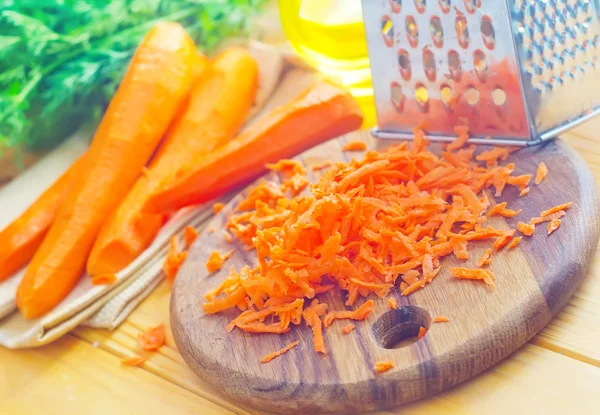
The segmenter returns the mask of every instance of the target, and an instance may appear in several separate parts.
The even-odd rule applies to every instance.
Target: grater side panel
[[[600,12],[598,0],[509,0],[514,37],[521,66],[524,93],[530,118],[533,122],[534,137],[542,137],[553,131],[561,131],[591,112],[600,108],[600,95],[591,92],[600,89]]]
[[[434,136],[454,136],[453,127],[466,118],[473,136],[529,141],[531,135],[523,98],[515,49],[512,37],[506,35],[510,28],[510,21],[506,2],[453,1],[446,11],[441,7],[444,1],[386,0],[363,0],[363,11],[375,97],[379,130],[388,133],[411,133],[413,128],[425,122],[427,133]],[[482,33],[485,18],[489,20],[494,35],[492,48]],[[468,43],[462,42],[458,34],[458,19],[462,19],[468,36]],[[504,94],[503,100],[497,101],[496,92]],[[442,31],[441,43],[434,34]],[[407,60],[410,71],[404,70]],[[421,97],[424,90],[426,99]]]

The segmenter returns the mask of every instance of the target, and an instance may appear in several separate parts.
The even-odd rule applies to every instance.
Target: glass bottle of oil
[[[347,88],[358,100],[365,115],[365,126],[372,126],[375,122],[373,96],[367,46],[362,15],[361,0],[279,0],[279,9],[282,25],[287,38],[300,55],[309,63],[326,75],[335,79]]]

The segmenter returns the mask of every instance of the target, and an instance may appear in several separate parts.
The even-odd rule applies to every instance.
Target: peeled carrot
[[[151,212],[169,212],[185,206],[208,201],[253,179],[265,172],[265,165],[297,154],[324,141],[359,128],[362,122],[362,114],[355,99],[346,91],[328,82],[324,81],[311,88],[292,101],[275,109],[251,126],[236,138],[214,151],[210,155],[198,158],[183,169],[189,169],[189,173],[158,191],[146,202],[145,209]]]
[[[27,264],[41,244],[54,220],[57,211],[67,192],[69,182],[85,162],[83,155],[64,173],[18,218],[0,232],[0,281],[5,280]]]
[[[140,177],[116,211],[103,226],[93,248],[87,264],[87,272],[92,275],[110,272],[117,272],[129,264],[151,244],[163,223],[163,216],[141,212],[142,206],[153,192],[164,184],[168,184],[184,173],[181,171],[195,158],[205,155],[232,139],[240,130],[254,101],[257,90],[257,64],[245,49],[232,48],[224,51],[210,65],[205,58],[197,65],[203,68],[190,93],[189,101],[174,122],[145,176]]]
[[[106,112],[85,158],[85,165],[71,181],[68,196],[62,201],[55,220],[42,244],[34,256],[18,289],[17,296],[17,306],[25,318],[37,317],[54,308],[71,290],[81,275],[89,253],[102,224],[128,192],[157,146],[173,117],[183,101],[192,83],[194,75],[193,64],[197,59],[194,43],[178,23],[159,23],[147,34],[134,55],[120,86]]]

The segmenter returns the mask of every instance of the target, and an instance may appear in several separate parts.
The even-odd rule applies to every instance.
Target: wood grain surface
[[[385,408],[406,403],[440,392],[472,377],[500,361],[533,337],[562,308],[579,284],[596,248],[599,229],[597,219],[599,211],[595,186],[590,172],[575,153],[559,140],[540,147],[520,150],[510,157],[517,165],[515,175],[534,172],[539,162],[544,161],[550,168],[549,177],[539,186],[535,186],[527,197],[519,198],[517,189],[507,188],[500,201],[507,201],[512,209],[523,209],[514,219],[494,219],[494,226],[507,229],[516,227],[516,223],[538,215],[543,210],[560,203],[574,201],[559,230],[549,237],[541,225],[533,237],[524,239],[517,249],[496,254],[490,268],[497,277],[497,289],[491,289],[480,283],[454,280],[449,274],[449,267],[459,263],[453,258],[444,259],[442,273],[432,284],[408,297],[401,297],[396,289],[393,293],[401,307],[390,311],[387,301],[375,298],[376,305],[373,314],[350,335],[341,334],[342,322],[335,322],[326,332],[327,355],[317,355],[312,348],[312,333],[305,325],[299,326],[286,335],[249,334],[236,330],[226,334],[225,326],[238,312],[231,311],[215,315],[204,315],[201,306],[204,294],[226,276],[231,265],[238,269],[247,264],[255,265],[254,252],[245,252],[239,243],[234,241],[235,253],[220,273],[208,275],[204,263],[212,250],[228,251],[233,246],[225,241],[221,232],[202,234],[192,248],[175,284],[171,304],[171,321],[176,343],[186,362],[204,379],[235,399],[267,410],[284,413],[353,412]],[[390,145],[389,141],[376,141],[367,133],[354,133],[312,149],[298,158],[306,167],[327,160],[347,160],[362,154],[341,152],[342,145],[349,140],[363,139],[372,149]],[[400,348],[389,348],[403,335],[417,330],[422,325],[429,329],[423,340]],[[296,340],[300,340],[300,345],[283,356],[267,364],[260,364],[261,357]],[[232,201],[209,225],[223,229],[227,218],[242,196]],[[322,296],[334,311],[344,309],[342,297],[338,291]],[[374,362],[392,359],[397,367],[383,374],[374,374]],[[471,265],[489,244],[473,246]],[[450,324],[431,324],[431,319],[439,314],[450,318]]]

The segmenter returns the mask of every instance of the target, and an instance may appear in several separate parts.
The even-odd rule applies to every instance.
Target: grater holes
[[[410,45],[414,48],[418,46],[418,27],[415,18],[412,16],[407,16],[405,20],[405,27],[406,31],[407,39]]]
[[[442,84],[440,91],[440,97],[445,110],[449,112],[453,112],[456,106],[456,104],[460,95],[454,93],[452,87],[446,84]]]
[[[427,112],[429,108],[429,95],[427,89],[424,84],[420,83],[418,83],[415,87],[415,98],[419,107],[423,112]]]
[[[400,49],[398,52],[398,62],[400,73],[403,79],[410,80],[411,76],[411,65],[410,58],[408,52],[404,49]]]
[[[404,108],[404,104],[406,99],[406,97],[402,90],[401,86],[397,81],[393,81],[390,86],[391,98],[392,104],[395,109],[399,112],[403,112]]]
[[[435,46],[439,48],[443,47],[444,38],[443,37],[443,28],[441,20],[438,16],[433,16],[430,20],[430,26],[429,24],[432,40]]]
[[[462,74],[462,68],[459,55],[455,50],[450,50],[448,53],[448,64],[450,72],[451,77],[456,81],[460,81]]]
[[[485,53],[481,49],[477,49],[473,54],[473,58],[475,71],[479,79],[482,83],[486,81],[488,73],[488,68],[487,59]]]
[[[480,101],[480,93],[478,89],[473,85],[469,85],[465,93],[465,99],[467,103],[471,106],[476,106]]]
[[[481,0],[464,0],[464,4],[466,11],[470,14],[474,14],[477,8],[481,7]]]
[[[381,29],[382,35],[384,42],[388,47],[392,47],[394,43],[394,31],[393,24],[391,19],[388,15],[384,15],[381,20]]]
[[[469,45],[469,34],[466,17],[462,15],[456,16],[455,24],[457,39],[461,47],[466,49]]]
[[[423,51],[423,65],[425,72],[427,78],[431,81],[435,81],[436,77],[436,68],[435,57],[432,51],[426,47]]]
[[[503,106],[505,105],[507,100],[507,96],[505,92],[502,88],[498,87],[492,91],[492,100],[495,105],[499,107]]]
[[[493,24],[491,18],[486,15],[482,17],[480,25],[480,29],[483,41],[486,48],[492,50],[495,46],[495,32]]]
[[[420,14],[423,14],[425,12],[426,6],[426,0],[414,0],[415,6],[417,10]]]
[[[399,13],[401,12],[402,0],[389,0],[390,6],[392,10],[393,13]]]
[[[438,0],[440,8],[444,14],[448,14],[450,12],[451,6],[451,0]]]

